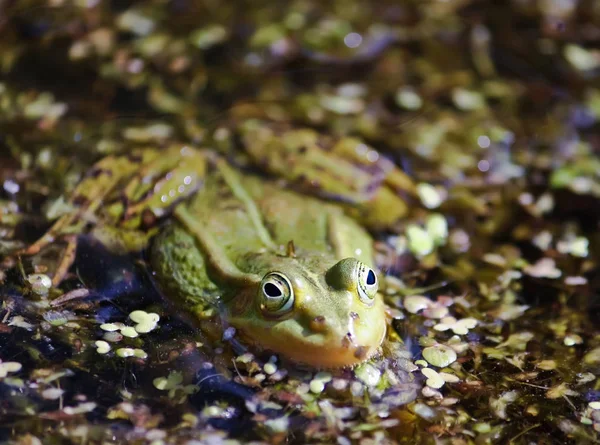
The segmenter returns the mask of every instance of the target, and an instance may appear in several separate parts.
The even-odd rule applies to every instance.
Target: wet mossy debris
[[[0,0],[0,442],[22,444],[174,444],[297,443],[378,444],[597,443],[600,439],[600,95],[600,1],[465,0],[216,2],[208,1]],[[154,285],[145,250],[132,254],[107,245],[110,235],[88,232],[84,213],[80,230],[60,237],[36,255],[20,255],[60,217],[78,210],[69,194],[99,158],[150,146],[164,150],[175,141],[213,148],[243,169],[253,165],[245,150],[249,130],[275,141],[294,129],[312,129],[332,141],[352,137],[375,157],[386,156],[407,174],[399,185],[402,207],[387,210],[404,215],[400,222],[373,232],[390,322],[381,356],[348,370],[311,370],[242,347],[233,328],[224,329],[219,339],[204,337],[187,316],[162,298]],[[144,220],[147,234],[169,220]]]

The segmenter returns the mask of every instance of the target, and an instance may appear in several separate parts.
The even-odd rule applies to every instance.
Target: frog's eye
[[[290,310],[293,306],[294,300],[293,289],[288,279],[283,275],[277,272],[273,272],[266,275],[263,279],[260,286],[261,298],[261,309],[265,312],[276,315],[280,315]]]
[[[358,290],[359,296],[363,302],[368,304],[372,303],[376,295],[378,288],[378,282],[377,277],[374,271],[369,267],[361,263],[358,268]]]

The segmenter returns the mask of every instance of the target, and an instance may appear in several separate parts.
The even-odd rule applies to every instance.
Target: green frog
[[[110,246],[139,251],[151,237],[150,260],[155,276],[165,295],[200,318],[216,312],[224,324],[235,328],[245,343],[257,348],[272,351],[296,362],[319,368],[353,367],[377,354],[386,332],[385,305],[379,292],[371,237],[362,224],[361,215],[380,211],[397,219],[407,207],[398,195],[398,188],[411,189],[408,178],[360,141],[352,139],[332,140],[307,129],[281,131],[262,125],[245,129],[241,136],[252,165],[267,173],[260,176],[232,165],[225,157],[212,150],[177,144],[163,150],[141,149],[124,156],[112,156],[99,161],[77,187],[71,200],[76,210],[60,218],[43,238],[27,249],[26,254],[33,254],[62,235],[88,229]],[[167,224],[157,225],[156,220],[173,215]]]

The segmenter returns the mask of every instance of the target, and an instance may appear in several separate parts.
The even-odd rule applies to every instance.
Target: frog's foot
[[[24,255],[34,255],[64,235],[81,233],[86,225],[97,222],[97,217],[96,213],[105,200],[114,190],[121,180],[135,171],[136,163],[140,156],[151,156],[151,152],[144,151],[139,154],[134,154],[130,156],[108,156],[95,164],[78,185],[69,201],[72,210],[60,217],[44,235],[34,243],[20,253]]]
[[[63,279],[74,259],[76,247],[76,236],[89,230],[110,246],[119,246],[119,250],[140,251],[155,232],[146,230],[159,218],[166,215],[175,205],[195,192],[204,178],[206,154],[185,146],[173,146],[164,150],[142,149],[125,156],[109,156],[96,163],[76,188],[69,202],[72,210],[58,219],[46,233],[34,243],[18,253],[25,256],[35,255],[54,242],[66,237],[67,244],[55,273],[55,285]]]

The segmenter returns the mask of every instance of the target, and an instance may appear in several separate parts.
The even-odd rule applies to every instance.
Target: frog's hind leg
[[[415,187],[411,178],[396,165],[360,139],[349,137],[336,139],[318,133],[310,128],[288,130],[284,127],[265,123],[261,125],[249,124],[241,126],[241,139],[251,159],[260,167],[272,174],[286,178],[294,186],[321,197],[346,204],[350,212],[359,216],[368,225],[387,227],[404,216],[408,211],[408,206],[404,201],[404,196],[409,198],[415,195]]]
[[[198,190],[202,184],[207,170],[207,151],[203,151],[184,146],[173,146],[164,155],[143,167],[139,173],[129,182],[124,191],[124,196],[127,204],[123,217],[123,226],[129,228],[137,228],[143,221],[145,212],[150,212],[152,217],[159,218],[170,212],[174,206]]]
[[[197,190],[201,183],[206,170],[205,153],[180,145],[170,147],[162,151],[151,149],[140,150],[126,156],[110,156],[99,161],[79,184],[76,188],[70,201],[74,210],[63,216],[38,240],[19,254],[26,255],[34,255],[59,238],[69,234],[68,244],[63,254],[55,275],[56,284],[60,283],[73,261],[77,235],[81,233],[89,226],[96,229],[98,233],[111,236],[115,235],[127,250],[139,250],[150,236],[141,230],[145,220],[146,210],[150,212],[153,220],[166,214],[174,206]]]

